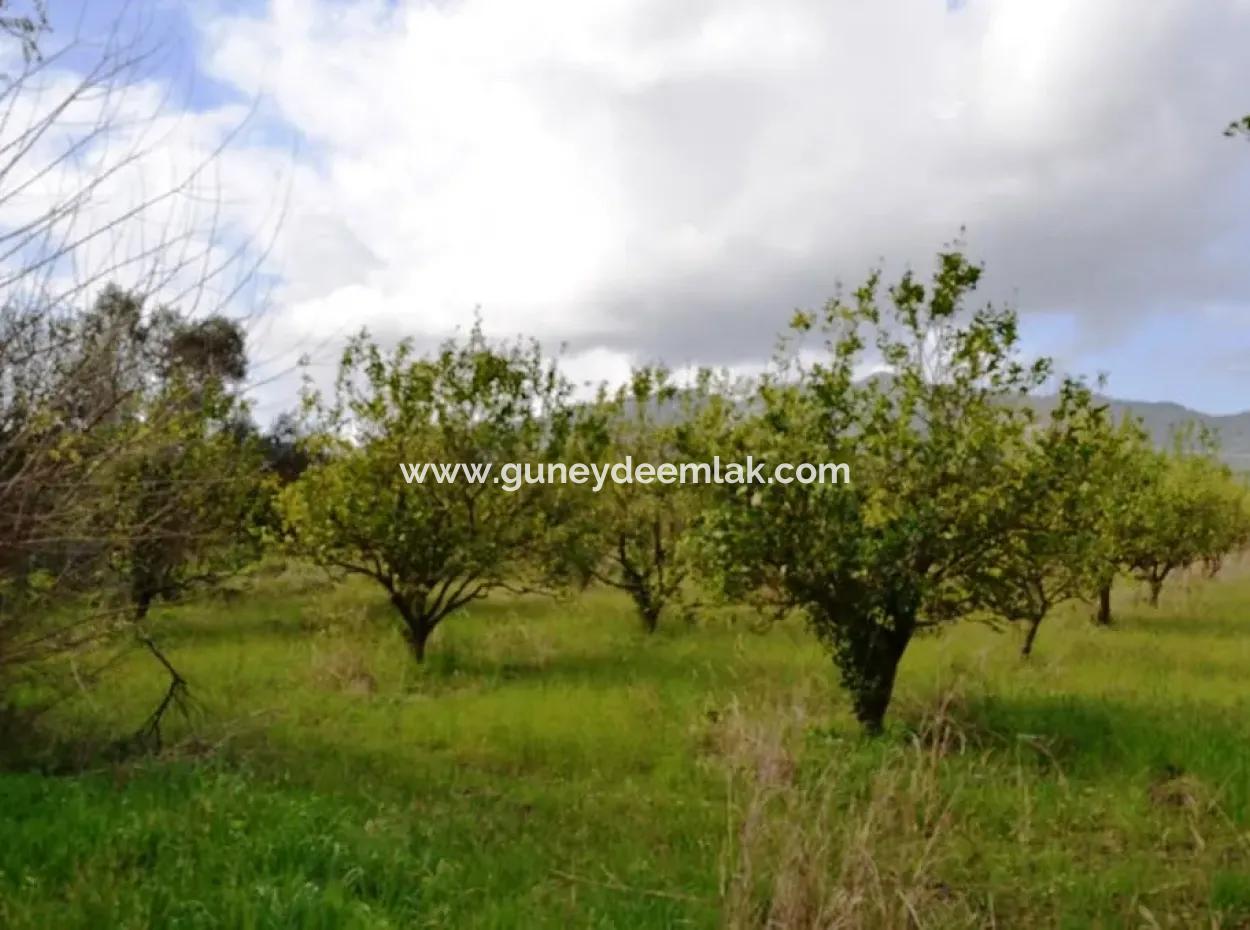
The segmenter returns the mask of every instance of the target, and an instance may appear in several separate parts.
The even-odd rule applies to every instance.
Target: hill
[[[1117,420],[1129,414],[1140,419],[1156,443],[1161,446],[1167,445],[1176,429],[1189,422],[1212,429],[1220,438],[1222,456],[1229,464],[1239,468],[1250,469],[1250,411],[1224,415],[1207,414],[1176,403],[1127,400],[1100,395],[1100,400],[1108,405]],[[1053,405],[1054,397],[1036,398],[1035,403],[1039,409],[1046,410]]]

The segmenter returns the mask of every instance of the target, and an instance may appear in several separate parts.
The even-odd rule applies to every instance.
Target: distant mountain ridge
[[[1140,419],[1156,444],[1162,447],[1169,444],[1174,431],[1189,421],[1209,428],[1219,436],[1221,456],[1233,467],[1250,470],[1250,411],[1224,415],[1206,414],[1173,402],[1156,402],[1128,400],[1098,395],[1099,402],[1107,404],[1111,413],[1117,421],[1127,414]],[[1033,404],[1043,412],[1053,407],[1055,397],[1034,397]]]
[[[1097,403],[1108,405],[1112,417],[1117,422],[1127,414],[1140,420],[1156,445],[1161,448],[1169,447],[1175,430],[1190,422],[1212,429],[1219,438],[1221,457],[1230,465],[1241,470],[1250,471],[1250,410],[1224,415],[1207,414],[1174,402],[1157,402],[1123,399],[1095,393]],[[1054,394],[1030,396],[1027,403],[1040,413],[1047,413],[1054,408],[1057,398]],[[881,372],[870,375],[863,381],[878,381],[888,387],[892,379],[890,374]]]
[[[1140,420],[1157,447],[1166,448],[1170,445],[1175,431],[1187,423],[1193,423],[1210,429],[1219,437],[1221,457],[1231,466],[1242,471],[1250,472],[1250,410],[1228,415],[1207,414],[1174,402],[1158,402],[1130,400],[1095,394],[1098,403],[1107,405],[1114,421],[1118,422],[1127,414]],[[1026,402],[1040,414],[1048,414],[1057,403],[1057,395],[1031,395]],[[680,415],[678,404],[674,402],[654,410],[659,422],[665,422]],[[891,374],[879,372],[868,376],[859,383],[878,382],[888,391],[892,382]],[[625,409],[632,409],[632,402],[628,402]]]

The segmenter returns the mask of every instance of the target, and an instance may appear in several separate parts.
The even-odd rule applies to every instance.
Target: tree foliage
[[[464,340],[447,342],[431,356],[418,357],[409,341],[387,352],[364,334],[353,339],[343,354],[334,399],[328,403],[311,394],[307,400],[321,427],[313,446],[320,459],[280,495],[289,544],[320,565],[373,579],[384,589],[404,625],[406,638],[417,661],[423,661],[429,636],[448,615],[499,587],[542,586],[553,578],[554,552],[559,545],[572,508],[557,485],[525,484],[510,492],[492,481],[407,482],[400,463],[491,465],[496,479],[505,462],[541,464],[557,460],[570,434],[569,386],[535,344],[492,345],[476,324]]]
[[[1246,545],[1246,514],[1243,490],[1226,465],[1216,460],[1211,449],[1193,453],[1179,445],[1171,451],[1152,451],[1149,456],[1150,468],[1121,537],[1123,567],[1148,587],[1150,604],[1157,607],[1164,583],[1175,572],[1202,562],[1215,572],[1226,553]]]
[[[136,392],[139,406],[135,419],[127,425],[133,450],[110,470],[104,495],[110,504],[99,536],[111,540],[108,565],[122,578],[135,619],[143,619],[156,599],[177,599],[194,585],[212,583],[254,561],[260,554],[260,529],[269,505],[270,481],[264,470],[261,444],[250,421],[248,408],[236,390],[247,371],[245,338],[238,323],[221,316],[189,321],[160,308],[145,325],[136,321],[136,343],[147,356],[137,366],[145,381]],[[110,289],[105,299],[142,302]]]
[[[1016,359],[1017,325],[1013,312],[988,306],[969,312],[964,305],[981,272],[957,252],[943,253],[929,285],[909,273],[885,291],[875,274],[847,300],[834,298],[818,314],[798,313],[792,327],[799,337],[813,330],[824,337],[824,352],[817,362],[804,362],[802,338],[789,341],[752,401],[759,414],[737,438],[741,449],[751,448],[771,462],[850,462],[853,483],[727,487],[703,537],[702,551],[720,588],[735,595],[763,594],[783,608],[801,608],[833,656],[860,722],[871,732],[881,729],[899,663],[914,635],[964,616],[970,608],[969,581],[986,556],[1014,529],[1019,515],[1006,490],[1032,418],[1024,406],[1008,402],[1039,386],[1049,373],[1046,363],[1024,364]],[[870,345],[889,375],[859,380]]]
[[[671,372],[659,366],[634,369],[629,382],[613,390],[602,386],[595,402],[582,410],[577,431],[577,457],[584,462],[651,467],[627,482],[606,481],[602,487],[583,486],[579,494],[572,539],[582,576],[625,592],[634,603],[645,631],[654,633],[663,614],[676,608],[687,612],[694,607],[687,596],[691,567],[685,540],[706,506],[708,477],[696,468],[707,462],[706,450],[725,420],[725,398],[715,392],[712,373],[700,371],[689,385],[678,385]]]
[[[1105,408],[1097,405],[1089,388],[1072,380],[1063,382],[1053,412],[1029,431],[1016,456],[1005,462],[1000,493],[1010,505],[1012,526],[968,573],[967,582],[971,606],[1007,621],[1022,623],[1027,628],[1021,653],[1030,655],[1041,623],[1056,605],[1083,596],[1096,582],[1099,566],[1100,510],[1114,477],[1104,468],[1099,456],[1101,444],[1109,429]]]
[[[29,676],[45,659],[78,650],[117,633],[127,633],[151,650],[171,673],[171,691],[148,726],[156,734],[164,708],[187,687],[141,624],[154,600],[180,598],[193,584],[213,581],[259,555],[258,516],[268,504],[259,448],[247,420],[247,408],[233,388],[247,370],[244,342],[239,325],[222,317],[190,321],[170,307],[147,308],[143,295],[109,285],[86,311],[66,316],[20,317],[14,329],[28,348],[6,372],[2,405],[5,427],[0,456],[6,478],[0,493],[17,506],[5,516],[7,533],[0,557],[0,676]]]

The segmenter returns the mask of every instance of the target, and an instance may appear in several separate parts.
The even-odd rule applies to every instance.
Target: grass
[[[1250,927],[1250,571],[1234,565],[1222,581],[1176,585],[1155,612],[1124,591],[1116,629],[1094,629],[1076,609],[1046,621],[1032,661],[1017,658],[1018,637],[971,624],[917,644],[904,662],[889,735],[871,742],[857,736],[827,658],[797,623],[755,633],[748,616],[729,613],[644,637],[624,600],[596,591],[569,603],[507,598],[477,604],[436,633],[426,669],[412,665],[383,599],[365,585],[330,585],[304,569],[268,575],[237,597],[158,613],[154,625],[164,650],[192,683],[197,707],[189,719],[171,721],[159,757],[92,766],[76,775],[0,774],[0,925],[6,928],[143,927]],[[133,729],[159,699],[165,684],[155,663],[136,652],[98,691],[59,708],[49,724],[59,733],[105,740]]]

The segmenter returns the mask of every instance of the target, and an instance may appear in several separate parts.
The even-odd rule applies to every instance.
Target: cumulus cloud
[[[261,9],[230,13],[208,6],[198,12],[199,66],[243,97],[263,96],[263,120],[301,138],[286,224],[272,256],[276,311],[266,336],[276,346],[321,346],[364,324],[384,335],[434,340],[482,309],[488,330],[568,343],[579,372],[620,372],[631,358],[748,365],[766,355],[791,308],[821,302],[839,277],[853,280],[883,257],[891,268],[918,266],[966,226],[969,248],[988,263],[987,294],[1012,300],[1035,321],[1061,320],[1067,355],[1077,361],[1114,343],[1144,319],[1217,327],[1250,317],[1250,150],[1219,135],[1227,120],[1250,108],[1250,1],[1106,0],[905,0],[865,3],[860,0],[595,0],[456,0],[394,4],[380,0],[274,0]],[[238,173],[277,154],[254,147],[234,162]]]

